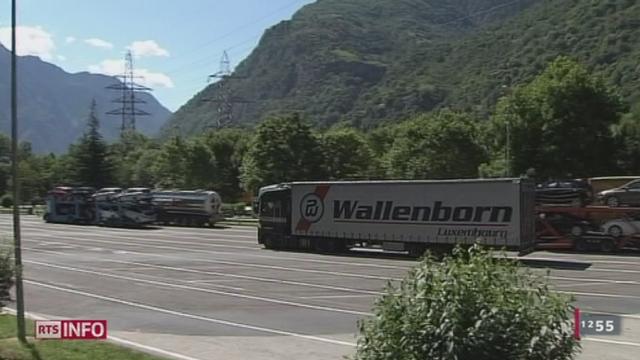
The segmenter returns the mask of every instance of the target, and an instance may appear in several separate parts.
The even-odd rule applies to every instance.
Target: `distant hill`
[[[91,101],[95,97],[101,126],[101,131],[107,140],[118,138],[121,121],[119,117],[103,115],[107,111],[117,108],[118,104],[110,102],[120,94],[104,88],[119,81],[114,77],[84,72],[71,74],[54,65],[32,56],[18,57],[19,105],[19,128],[21,140],[31,141],[34,152],[49,152],[60,153],[66,151],[69,144],[75,141],[84,131]],[[0,45],[0,131],[10,135],[10,52]],[[138,131],[154,136],[172,114],[151,95],[141,95],[147,102],[142,108],[153,115],[139,118],[137,125]]]
[[[343,121],[365,129],[387,121],[398,121],[416,113],[444,107],[453,107],[471,111],[486,117],[496,100],[513,86],[528,80],[540,72],[550,60],[562,54],[574,57],[605,78],[610,85],[619,86],[624,96],[633,103],[640,100],[640,71],[637,60],[640,56],[640,3],[632,0],[587,1],[573,0],[320,0],[303,8],[289,21],[285,21],[267,30],[251,55],[237,67],[235,74],[245,78],[228,81],[236,96],[253,100],[252,104],[239,106],[235,116],[240,124],[255,124],[274,112],[299,111],[321,128]],[[202,100],[217,98],[217,88],[215,83],[197,94],[174,114],[164,129],[178,128],[185,134],[195,134],[215,120],[216,104]]]

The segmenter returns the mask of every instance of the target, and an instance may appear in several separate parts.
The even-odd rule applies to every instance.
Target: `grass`
[[[123,360],[160,360],[160,358],[126,348],[115,345],[105,341],[85,341],[77,340],[73,341],[49,340],[36,340],[31,337],[33,334],[33,322],[27,319],[27,327],[28,343],[24,345],[19,343],[16,338],[16,320],[15,316],[4,314],[0,314],[0,360],[110,360],[114,359]]]

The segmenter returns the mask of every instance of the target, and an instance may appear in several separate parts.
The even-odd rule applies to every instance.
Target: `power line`
[[[217,104],[217,114],[215,127],[221,128],[230,124],[234,121],[234,116],[236,105],[245,105],[253,102],[253,101],[236,96],[230,86],[230,82],[234,80],[247,78],[245,77],[232,74],[228,53],[224,50],[220,63],[220,68],[218,72],[209,76],[209,79],[219,79],[215,84],[216,88],[216,97],[212,99],[205,99],[202,101],[211,102]]]
[[[127,132],[136,130],[136,117],[141,116],[148,116],[152,114],[135,107],[139,105],[147,102],[136,97],[136,93],[151,91],[148,87],[140,85],[135,82],[135,78],[141,78],[134,75],[133,58],[130,50],[125,54],[125,68],[122,75],[116,76],[121,80],[117,83],[105,87],[110,90],[119,91],[122,93],[121,97],[114,99],[113,102],[122,104],[121,107],[110,111],[105,114],[112,115],[121,116],[122,121],[121,128],[121,136]]]
[[[469,19],[473,17],[481,15],[492,12],[499,9],[518,3],[522,0],[515,0],[507,3],[502,3],[504,4],[497,5],[488,9],[482,10],[475,13],[471,14],[455,19],[442,23],[438,23],[434,25],[446,25],[463,20]]]
[[[306,0],[295,0],[284,5],[267,14],[246,23],[222,35],[212,39],[198,46],[174,56],[172,60],[185,57],[185,56],[210,45],[218,41],[225,39],[232,35],[272,16],[292,6],[301,2],[306,2]],[[194,65],[210,61],[210,55],[206,58],[200,59],[193,62],[189,62],[164,73],[173,74],[185,68],[190,68]],[[253,37],[253,38],[261,36],[262,33]]]

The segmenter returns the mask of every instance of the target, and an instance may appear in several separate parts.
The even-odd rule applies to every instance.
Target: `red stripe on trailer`
[[[330,186],[331,185],[319,185],[315,187],[314,194],[315,194],[322,200],[324,200],[328,192],[329,192]],[[312,224],[312,223],[305,219],[301,217],[296,227],[296,231],[299,231],[308,232]]]

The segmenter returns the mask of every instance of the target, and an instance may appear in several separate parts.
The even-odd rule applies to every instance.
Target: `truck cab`
[[[256,203],[256,208],[259,219],[258,242],[268,248],[273,248],[280,247],[279,244],[283,244],[290,236],[291,222],[291,188],[286,184],[280,184],[261,188]]]

